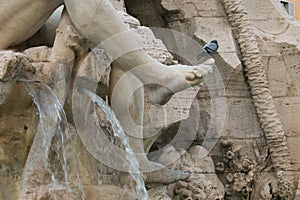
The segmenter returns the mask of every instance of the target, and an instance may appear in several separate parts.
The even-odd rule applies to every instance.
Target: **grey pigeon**
[[[219,45],[218,47],[218,43],[217,40],[212,40],[211,42],[204,45],[197,57],[198,59],[198,61],[204,62],[206,60],[210,58],[213,54],[217,52]]]

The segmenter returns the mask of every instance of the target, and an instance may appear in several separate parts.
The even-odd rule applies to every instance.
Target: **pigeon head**
[[[211,43],[213,43],[218,44],[217,40],[212,40]]]

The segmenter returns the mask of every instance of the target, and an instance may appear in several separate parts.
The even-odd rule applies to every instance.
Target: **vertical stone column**
[[[254,105],[269,148],[272,162],[276,173],[277,183],[280,187],[279,191],[279,196],[288,199],[292,199],[293,194],[292,172],[285,173],[292,169],[286,138],[280,118],[275,107],[266,76],[259,48],[253,31],[250,23],[246,9],[244,7],[242,0],[223,0],[223,5],[227,14],[228,20],[232,27],[234,36],[240,49],[242,56],[242,60],[248,83],[252,96]]]
[[[228,20],[232,27],[234,34],[234,36],[239,46],[242,56],[242,60],[251,92],[255,108],[258,116],[270,150],[271,157],[275,170],[289,170],[291,167],[291,162],[289,158],[289,154],[283,127],[273,101],[266,77],[266,73],[263,66],[262,59],[254,33],[252,29],[245,9],[241,0],[222,0],[227,14]]]

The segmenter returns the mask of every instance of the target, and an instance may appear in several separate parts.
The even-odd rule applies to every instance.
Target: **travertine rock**
[[[84,189],[85,199],[98,200],[105,200],[109,199],[112,200],[119,200],[136,199],[132,196],[125,190],[121,188],[111,185],[104,184],[100,186],[85,186]],[[64,188],[61,188],[55,189],[48,185],[42,187],[36,188],[36,189],[34,193],[28,194],[23,198],[25,199],[38,200],[51,200],[55,198],[56,199],[66,199],[64,200],[71,199],[80,199],[80,197],[77,197],[72,194]]]
[[[155,186],[153,187],[148,189],[149,196],[150,200],[170,200],[172,199],[168,196],[167,191],[167,186]]]
[[[5,82],[15,80],[21,76],[25,72],[27,68],[30,68],[30,64],[28,60],[24,54],[13,52],[15,51],[1,51],[0,54],[0,80],[1,82]]]
[[[202,147],[197,145],[190,148],[188,152],[182,151],[178,152],[174,147],[170,145],[164,148],[160,156],[157,158],[159,162],[173,169],[178,169],[190,172],[190,177],[185,181],[180,181],[174,184],[169,185],[169,196],[173,199],[197,199],[202,200],[206,199],[210,200],[223,199],[224,195],[224,187],[220,181],[215,173],[214,169],[214,165],[212,159],[206,155],[209,153]]]

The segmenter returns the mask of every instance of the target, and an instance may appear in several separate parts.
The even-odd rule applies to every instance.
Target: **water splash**
[[[136,183],[135,189],[139,199],[145,200],[149,200],[148,195],[142,175],[142,174],[139,170],[139,164],[131,147],[130,147],[128,138],[124,132],[124,131],[120,123],[116,117],[114,113],[101,97],[100,97],[94,93],[86,89],[78,88],[78,91],[88,96],[92,102],[96,103],[102,110],[105,114],[107,119],[111,125],[112,127],[113,136],[121,141],[125,148],[125,161],[123,158],[124,164],[124,166],[128,169],[126,169],[129,174],[134,182]],[[110,153],[111,149],[107,151]],[[106,146],[109,146],[107,142]]]
[[[70,185],[70,173],[68,167],[70,161],[75,162],[76,170],[77,174],[75,175],[78,183],[77,187],[81,193],[81,199],[85,199],[85,195],[82,188],[82,183],[80,179],[79,170],[78,159],[76,154],[76,150],[74,147],[74,143],[71,136],[67,119],[64,110],[62,106],[59,102],[57,97],[50,87],[44,83],[38,82],[24,81],[23,83],[25,87],[29,90],[29,94],[33,97],[34,102],[38,109],[39,119],[39,126],[42,130],[43,136],[42,140],[44,149],[44,161],[45,167],[49,174],[50,174],[52,183],[51,184],[52,188],[50,189],[59,190],[66,189],[72,196],[74,192]],[[66,186],[60,185],[57,180],[55,176],[55,172],[53,172],[50,166],[49,159],[49,154],[51,150],[51,145],[55,136],[57,137],[57,141],[56,148],[54,149],[58,157],[64,172],[64,177]],[[52,198],[56,199],[55,194]]]
[[[164,127],[168,127],[168,116],[166,106],[163,106],[164,122]]]

